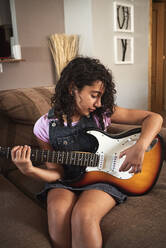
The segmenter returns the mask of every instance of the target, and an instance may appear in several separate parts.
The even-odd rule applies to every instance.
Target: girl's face
[[[77,111],[74,117],[75,120],[79,120],[81,116],[87,116],[92,112],[96,110],[96,108],[101,107],[101,98],[104,92],[104,86],[102,82],[100,81],[96,81],[90,86],[86,85],[81,91],[78,91],[78,89],[75,89],[75,91],[76,107]]]

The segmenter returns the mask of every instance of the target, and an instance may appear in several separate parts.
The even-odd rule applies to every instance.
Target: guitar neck
[[[71,151],[56,151],[44,150],[32,149],[31,152],[31,161],[34,162],[50,162],[60,164],[66,164],[80,166],[86,166],[95,167],[98,165],[99,161],[99,155],[92,153],[87,152]],[[11,159],[11,147],[7,147],[7,148],[0,147],[0,153],[2,157],[6,157],[7,159]]]

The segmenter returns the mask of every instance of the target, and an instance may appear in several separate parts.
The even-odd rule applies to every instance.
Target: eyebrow
[[[97,94],[101,95],[103,94],[99,91],[92,90],[91,92],[93,93],[97,93]]]

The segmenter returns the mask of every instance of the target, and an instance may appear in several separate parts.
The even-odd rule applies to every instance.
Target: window
[[[11,16],[10,5],[9,0],[1,0],[0,3],[0,58],[7,58],[11,57],[11,43],[13,35],[12,25]]]

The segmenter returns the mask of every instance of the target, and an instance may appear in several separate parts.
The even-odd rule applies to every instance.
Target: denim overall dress
[[[97,128],[96,122],[92,116],[86,117],[87,116],[82,117],[80,121],[75,125],[70,127],[66,126],[62,126],[59,122],[54,116],[53,110],[51,109],[48,114],[48,119],[50,119],[49,128],[49,135],[50,143],[54,150],[61,151],[78,151],[91,152],[95,153],[98,147],[98,143],[95,137],[86,133],[85,130],[90,129]],[[46,183],[45,187],[43,191],[37,194],[38,199],[43,200],[47,197],[47,194],[50,189],[58,188],[62,188],[70,190],[74,192],[80,193],[85,190],[95,189],[104,191],[110,195],[115,199],[117,203],[122,203],[126,199],[126,195],[121,192],[115,187],[110,184],[106,183],[96,183],[88,185],[81,187],[71,187],[70,182],[80,181],[79,180],[85,172],[86,169],[87,168],[73,165],[62,165],[64,169],[64,176],[62,181],[58,180],[50,183]]]

